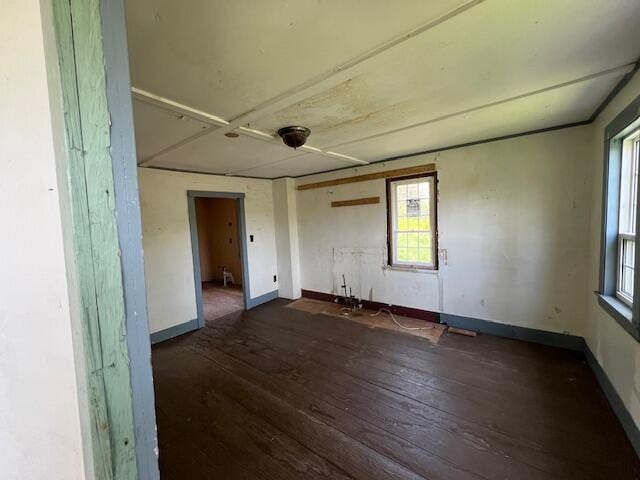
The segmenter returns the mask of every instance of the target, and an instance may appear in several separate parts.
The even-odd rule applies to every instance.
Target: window
[[[640,152],[640,130],[637,130],[622,140],[622,150],[618,230],[617,273],[616,296],[630,307],[633,301],[635,254],[635,239],[638,184],[638,164]]]
[[[437,269],[436,178],[435,173],[426,176],[408,177],[387,180],[388,224],[388,235],[389,265],[398,267],[432,269]]]
[[[640,341],[640,303],[637,298],[640,294],[640,260],[635,253],[637,218],[639,213],[637,208],[639,189],[638,185],[640,165],[640,97],[638,97],[612,120],[604,131],[604,151],[601,252],[600,257],[600,279],[597,293],[600,306],[612,316],[627,332]]]

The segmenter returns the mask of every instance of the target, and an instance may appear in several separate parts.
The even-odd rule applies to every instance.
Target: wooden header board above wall
[[[335,201],[331,202],[331,207],[336,207],[355,206],[359,205],[380,204],[380,196],[375,197],[371,197],[355,199],[342,201]]]
[[[352,183],[381,179],[406,176],[432,172],[436,170],[435,163],[397,169],[384,171],[368,174],[325,181],[307,184],[298,186],[296,190],[305,190],[321,188]]]

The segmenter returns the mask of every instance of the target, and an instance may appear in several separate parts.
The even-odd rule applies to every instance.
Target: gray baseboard
[[[640,431],[622,400],[609,379],[606,373],[593,354],[589,347],[585,344],[584,351],[587,362],[594,373],[598,382],[603,390],[610,404],[619,420],[637,455],[640,457]]]
[[[269,292],[260,296],[248,299],[246,309],[249,310],[263,304],[278,298],[278,289],[273,291]]]
[[[198,329],[199,327],[198,323],[198,319],[194,319],[187,322],[170,327],[166,329],[155,332],[150,335],[151,340],[151,344],[156,344]]]
[[[450,326],[471,330],[487,334],[513,339],[521,340],[544,345],[556,347],[582,352],[584,351],[585,343],[583,337],[568,334],[564,334],[494,322],[456,315],[440,313],[440,321]]]
[[[198,319],[194,319],[187,322],[173,326],[168,328],[151,334],[151,344],[156,344],[184,334],[198,329],[199,327]],[[248,310],[278,298],[278,291],[276,290],[248,300],[246,308]]]

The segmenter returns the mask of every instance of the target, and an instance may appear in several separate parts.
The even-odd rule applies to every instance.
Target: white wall
[[[284,178],[273,181],[274,214],[276,238],[278,269],[279,297],[293,299],[299,298],[301,294],[300,287],[300,265],[299,240],[297,222],[297,205],[295,180],[291,178]]]
[[[49,10],[41,14],[39,1],[0,0],[0,57],[3,63],[0,79],[0,222],[2,226],[0,270],[0,477],[4,480],[63,480],[84,478],[83,454],[70,308],[64,252],[61,213],[44,47],[43,20],[46,27],[47,42],[53,43]],[[50,64],[57,65],[57,58],[48,57]]]
[[[603,368],[637,424],[640,425],[640,344],[633,338],[609,315],[600,307],[593,292],[598,289],[600,252],[602,186],[604,138],[604,129],[624,108],[640,94],[640,74],[636,73],[632,80],[614,99],[595,121],[592,127],[595,139],[590,158],[590,168],[593,172],[593,195],[592,202],[590,264],[588,287],[585,292],[588,309],[586,337],[588,345]]]
[[[139,186],[140,190],[148,308],[150,328],[152,333],[192,320],[197,317],[193,264],[188,214],[187,191],[192,190],[245,193],[246,235],[255,235],[253,244],[246,238],[249,269],[248,282],[252,298],[277,290],[279,285],[272,280],[277,271],[272,186],[271,180],[264,180],[173,172],[143,168],[139,168]]]
[[[385,269],[386,249],[386,215],[385,180],[378,180],[297,192],[302,288],[324,292],[338,291],[340,274],[344,273],[355,294],[371,300],[559,332],[582,334],[587,267],[591,173],[584,163],[592,151],[589,125],[489,143],[365,167],[297,179],[299,184],[437,161],[439,183],[438,223],[441,267],[438,272],[409,272]],[[380,196],[381,204],[331,209],[330,201]]]

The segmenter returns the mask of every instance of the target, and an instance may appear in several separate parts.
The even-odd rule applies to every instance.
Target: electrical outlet
[[[273,277],[273,282],[275,283],[277,281],[277,277],[275,274]]]
[[[254,236],[252,235],[250,235],[250,242],[254,242]]]

